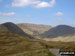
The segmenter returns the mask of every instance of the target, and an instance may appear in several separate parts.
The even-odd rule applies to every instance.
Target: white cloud
[[[15,12],[10,12],[6,13],[0,13],[0,16],[11,16],[15,15]]]
[[[13,0],[12,5],[14,7],[19,7],[28,6],[30,6],[28,5],[33,6],[37,8],[41,8],[52,7],[55,5],[55,1],[57,0],[51,0],[50,2],[46,2],[38,0]]]
[[[56,16],[63,16],[64,13],[62,12],[58,12],[57,11]]]
[[[49,7],[49,3],[45,2],[42,2],[38,4],[37,3],[36,8],[42,8]]]
[[[52,0],[48,3],[49,2],[41,2],[35,6],[37,7],[35,8],[41,8],[52,7],[55,5],[56,0]]]
[[[27,6],[30,5],[34,5],[40,2],[39,0],[14,0],[12,4],[12,6],[17,7]]]

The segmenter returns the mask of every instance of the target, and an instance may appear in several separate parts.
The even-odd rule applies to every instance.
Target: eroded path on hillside
[[[49,49],[50,52],[56,56],[61,56],[59,53],[60,49]]]

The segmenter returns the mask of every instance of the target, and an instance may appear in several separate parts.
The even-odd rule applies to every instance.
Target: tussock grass
[[[4,32],[0,34],[0,56],[12,56],[12,55],[16,56],[14,55],[19,56],[47,56],[52,55],[49,51],[44,48],[44,47],[40,42],[32,40],[25,36],[21,36],[16,34],[11,34],[13,33],[6,31],[8,32]],[[44,49],[44,50],[43,51],[43,49]],[[39,51],[36,51],[37,50]]]
[[[30,52],[19,53],[15,55],[15,54],[11,56],[55,56],[51,53],[50,52],[48,49],[40,49],[41,50],[28,51]]]

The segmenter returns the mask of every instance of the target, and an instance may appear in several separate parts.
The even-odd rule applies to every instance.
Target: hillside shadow
[[[53,28],[48,31],[47,30],[44,34],[40,35],[43,37],[54,38],[61,36],[66,37],[67,36],[71,36],[75,35],[75,28],[70,26],[64,25],[60,25],[58,26]]]
[[[15,24],[10,22],[9,22],[2,24],[4,26],[11,32],[15,34],[17,34],[29,37],[29,38],[33,39],[33,37],[24,32],[24,31]]]

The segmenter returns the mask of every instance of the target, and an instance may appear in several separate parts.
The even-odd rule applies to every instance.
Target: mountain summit
[[[9,22],[2,24],[2,25],[7,28],[9,32],[13,32],[12,33],[21,35],[26,36],[30,38],[33,38],[31,36],[24,32],[23,31],[22,29],[21,29],[15,24],[11,22]]]
[[[70,26],[64,25],[60,25],[58,26],[57,26],[53,28],[48,31],[46,31],[43,35],[42,33],[42,37],[55,38],[61,36],[65,37],[66,36],[70,36],[75,35],[75,28]]]

